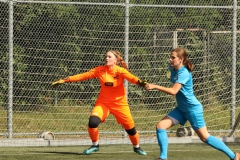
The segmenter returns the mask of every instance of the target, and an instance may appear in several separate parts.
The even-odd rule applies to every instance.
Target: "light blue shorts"
[[[177,108],[175,108],[167,115],[176,123],[174,124],[181,123],[179,124],[183,125],[188,121],[189,121],[193,129],[196,130],[201,128],[205,126],[206,126],[206,124],[204,120],[203,112],[193,112],[195,111],[189,112],[183,112],[176,107]],[[177,120],[178,122],[175,121]]]

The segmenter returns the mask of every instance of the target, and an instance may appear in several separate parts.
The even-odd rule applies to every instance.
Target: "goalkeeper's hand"
[[[147,84],[147,80],[138,80],[138,85],[142,87],[145,87]]]
[[[60,85],[61,84],[65,83],[65,80],[63,79],[61,79],[52,83],[52,87],[56,87]]]

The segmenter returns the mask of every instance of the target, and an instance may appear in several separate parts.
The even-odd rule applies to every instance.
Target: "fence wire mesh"
[[[51,88],[51,82],[72,75],[85,72],[103,63],[106,50],[115,49],[121,52],[127,62],[131,72],[142,79],[146,79],[150,82],[167,86],[171,85],[167,77],[168,73],[168,62],[170,51],[174,48],[180,46],[186,49],[195,67],[193,74],[195,87],[195,94],[203,104],[206,123],[210,132],[218,136],[226,136],[231,128],[232,118],[238,115],[240,111],[240,92],[239,73],[240,69],[239,38],[239,20],[237,20],[237,28],[236,57],[234,57],[233,38],[233,2],[224,0],[216,2],[206,0],[191,2],[185,0],[173,1],[129,1],[129,4],[122,0],[96,1],[22,1],[14,0],[13,5],[13,22],[10,18],[9,1],[0,1],[0,32],[1,36],[0,43],[1,88],[0,93],[0,117],[1,121],[0,132],[3,138],[9,135],[8,126],[12,126],[13,137],[35,137],[41,131],[51,131],[56,134],[56,138],[88,137],[87,128],[90,112],[98,95],[100,87],[98,81],[94,79],[78,83],[65,84],[56,89]],[[137,130],[143,136],[154,136],[156,123],[176,105],[174,98],[157,91],[147,91],[131,84],[127,84],[128,99]],[[122,128],[111,115],[100,127],[101,136],[108,138],[118,138],[124,135]],[[13,89],[12,124],[9,123],[9,70],[13,68]],[[9,64],[10,56],[9,39],[11,24],[13,28],[13,65]],[[178,126],[171,129],[174,132]]]

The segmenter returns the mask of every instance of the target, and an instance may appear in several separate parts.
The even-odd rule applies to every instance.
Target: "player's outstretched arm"
[[[66,79],[61,79],[52,83],[52,85],[51,83],[52,87],[56,87],[60,85],[61,84],[68,82],[69,82],[69,78],[64,78]]]
[[[174,83],[172,87],[169,88],[161,86],[156,84],[152,84],[148,83],[145,88],[148,90],[156,89],[162,92],[172,95],[176,95],[181,88],[182,86],[182,84],[178,83]]]

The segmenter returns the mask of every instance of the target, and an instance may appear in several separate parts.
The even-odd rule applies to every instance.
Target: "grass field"
[[[86,155],[82,154],[83,150],[89,146],[53,147],[4,147],[0,148],[0,160],[153,160],[159,156],[159,148],[157,144],[145,144],[140,147],[148,152],[146,156],[139,155],[134,153],[131,145],[102,145],[99,151],[94,153],[90,155]],[[169,144],[169,160],[230,160],[227,156],[221,152],[214,149],[202,143],[198,143],[194,144]],[[240,143],[226,143],[234,152],[240,152]]]

